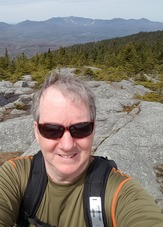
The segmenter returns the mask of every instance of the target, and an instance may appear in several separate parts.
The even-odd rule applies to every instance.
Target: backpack
[[[88,169],[84,185],[83,197],[84,211],[84,216],[87,227],[108,227],[105,213],[104,204],[105,188],[107,181],[110,172],[113,167],[117,169],[117,165],[113,160],[109,160],[106,158],[98,156],[93,156],[94,158]],[[42,222],[35,217],[36,213],[40,205],[47,184],[48,178],[46,173],[44,159],[41,151],[34,155],[31,166],[30,175],[26,189],[20,206],[19,215],[16,226],[19,227],[28,227],[30,223],[36,225],[36,227],[56,227]]]

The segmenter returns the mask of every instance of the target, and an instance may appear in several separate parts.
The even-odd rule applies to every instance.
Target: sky
[[[154,21],[163,22],[163,0],[0,0],[0,22],[5,22],[11,24],[19,23],[26,20],[37,21],[43,21],[49,19],[53,17],[65,17],[72,16],[88,18],[95,19],[105,19],[110,20],[114,18],[133,19],[138,19],[145,18],[149,20]]]

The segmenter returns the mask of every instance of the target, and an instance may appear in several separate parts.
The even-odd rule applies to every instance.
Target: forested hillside
[[[22,75],[26,74],[30,74],[37,80],[41,83],[47,72],[57,67],[73,67],[77,68],[76,72],[81,74],[83,71],[83,66],[89,66],[101,69],[95,71],[89,68],[85,68],[83,73],[91,78],[98,80],[119,81],[123,79],[128,79],[132,77],[135,81],[155,90],[157,90],[159,95],[162,95],[163,67],[163,31],[156,32],[143,32],[133,35],[121,38],[117,38],[109,40],[105,40],[97,42],[93,42],[85,44],[75,45],[68,47],[60,47],[58,50],[54,51],[49,50],[48,52],[40,54],[28,59],[24,53],[16,57],[11,59],[7,49],[4,57],[0,57],[0,78],[4,80],[9,80],[13,81],[21,78]]]
[[[112,67],[117,70],[124,71],[127,75],[136,74],[142,72],[150,73],[159,72],[163,72],[163,31],[158,31],[160,32],[141,33],[122,38],[119,38],[97,42],[94,42],[83,45],[75,45],[71,47],[63,49],[62,48],[54,53],[58,55],[62,63],[67,64],[86,65],[90,65],[102,68],[108,68]]]
[[[31,21],[29,20],[23,21],[17,24],[7,24],[0,21],[0,54],[4,55],[5,48],[8,48],[10,55],[14,57],[24,51],[26,56],[31,57],[39,53],[45,52],[50,48],[52,51],[57,50],[60,46],[65,47],[72,45],[78,44],[82,44],[90,42],[95,42],[100,41],[106,39],[111,39],[117,37],[122,37],[126,36],[140,32],[150,32],[154,31],[163,30],[163,23],[159,22],[151,21],[144,18],[138,19],[129,19],[115,18],[111,20],[94,19],[69,16],[71,17],[54,17],[44,21]]]

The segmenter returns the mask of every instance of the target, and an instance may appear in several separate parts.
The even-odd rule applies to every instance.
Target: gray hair
[[[46,89],[52,86],[52,87],[56,88],[61,91],[64,96],[67,97],[71,98],[72,101],[79,100],[83,101],[89,107],[91,120],[94,121],[96,117],[96,110],[95,97],[90,87],[88,87],[84,81],[78,78],[71,76],[64,76],[53,72],[49,75],[46,78],[40,89],[34,94],[32,106],[31,110],[33,117],[35,121],[39,122],[39,110],[40,100],[43,94]]]

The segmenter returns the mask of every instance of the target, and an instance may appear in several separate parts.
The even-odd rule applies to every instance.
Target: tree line
[[[31,74],[36,81],[37,79],[40,83],[43,81],[44,77],[49,71],[58,67],[73,67],[80,68],[84,66],[90,66],[100,68],[96,73],[89,69],[83,71],[89,76],[98,79],[112,81],[117,81],[122,79],[126,79],[130,77],[135,77],[135,80],[146,82],[147,77],[143,77],[145,73],[154,76],[158,75],[162,81],[163,73],[163,31],[158,31],[156,32],[140,32],[140,33],[124,37],[100,41],[74,45],[67,47],[61,47],[55,51],[48,50],[47,52],[36,55],[30,58],[26,57],[25,53],[13,58],[11,58],[6,47],[5,55],[0,57],[0,80],[6,80],[15,81],[21,78],[25,74]]]

